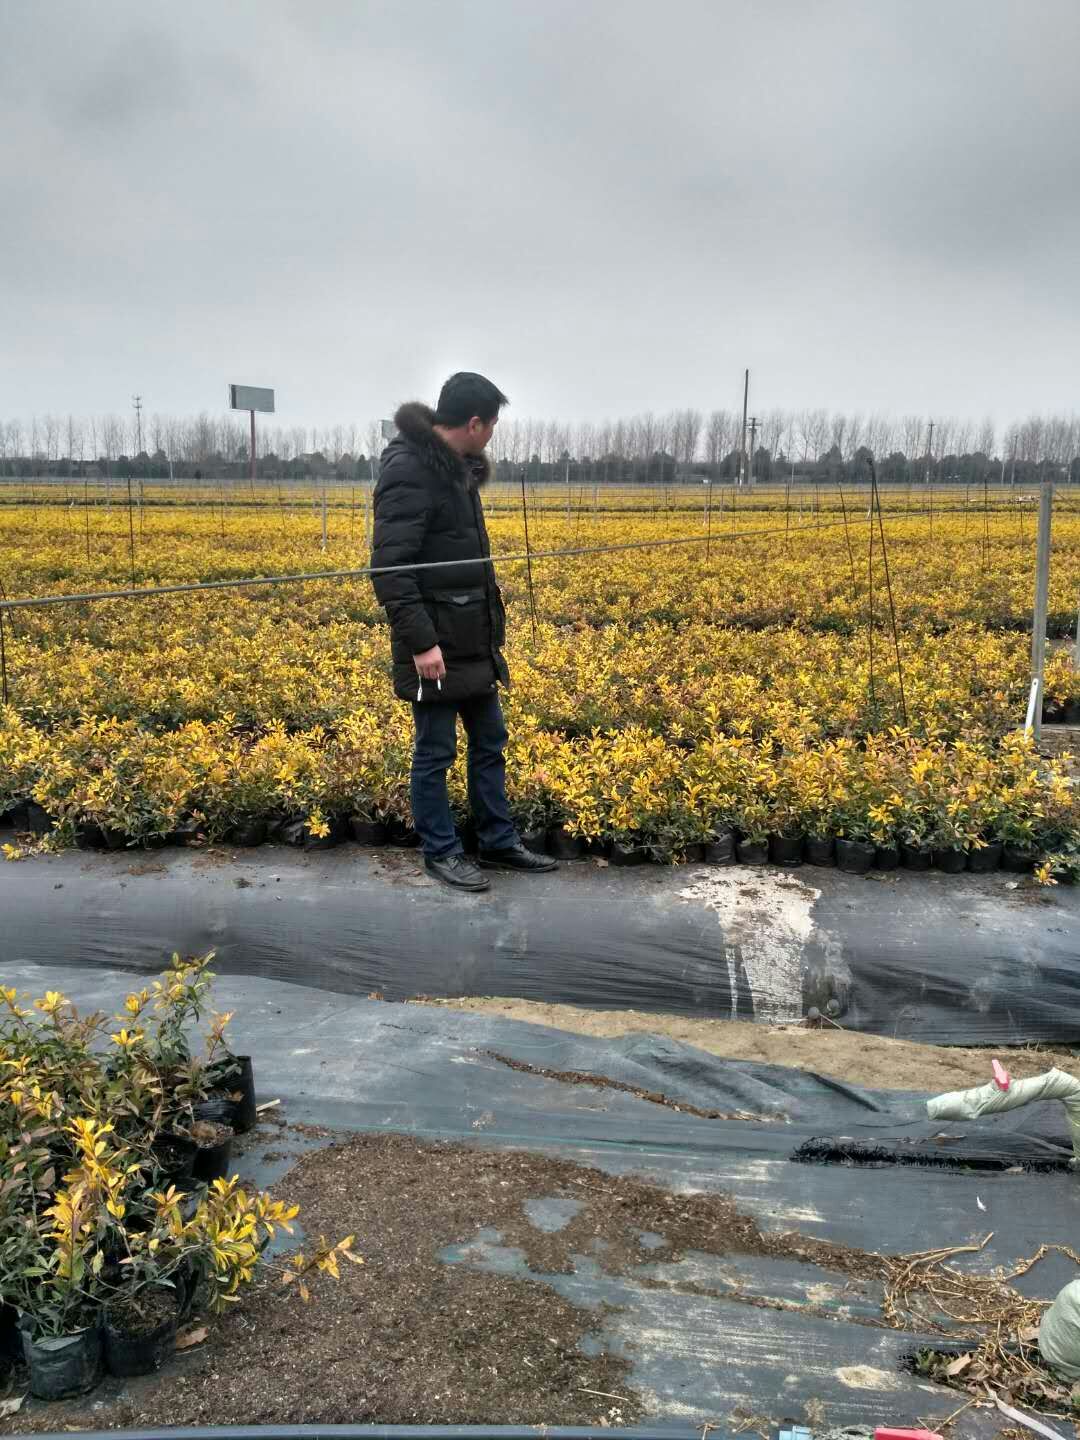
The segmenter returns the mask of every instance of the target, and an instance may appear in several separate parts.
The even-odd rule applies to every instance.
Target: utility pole
[[[748,476],[748,484],[751,488],[754,482],[753,468],[754,464],[755,442],[756,431],[759,423],[756,417],[750,417],[750,438]]]
[[[929,423],[929,427],[927,445],[927,460],[925,480],[928,487],[930,483],[930,479],[932,452],[932,440],[934,425],[932,419]]]
[[[740,460],[739,485],[744,484],[747,475],[746,454],[746,439],[749,371],[747,367],[744,377],[744,396]]]

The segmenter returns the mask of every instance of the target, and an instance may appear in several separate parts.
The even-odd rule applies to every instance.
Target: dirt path
[[[942,1091],[983,1083],[991,1078],[990,1061],[995,1055],[1017,1078],[1039,1073],[1054,1066],[1080,1073],[1080,1056],[1064,1049],[978,1049],[934,1046],[829,1028],[811,1030],[797,1025],[782,1026],[627,1011],[597,1011],[570,1006],[502,998],[466,998],[425,1002],[449,1008],[493,1014],[582,1034],[608,1038],[634,1033],[659,1033],[723,1057],[794,1066],[869,1087]]]

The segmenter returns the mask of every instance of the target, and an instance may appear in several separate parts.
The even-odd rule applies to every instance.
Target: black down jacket
[[[372,577],[376,596],[391,624],[394,691],[401,699],[422,702],[467,700],[510,683],[502,648],[505,641],[505,610],[491,564],[460,563],[433,570],[402,571]],[[403,404],[394,418],[399,432],[383,453],[374,499],[373,568],[413,563],[477,561],[491,553],[478,491],[488,477],[489,465],[484,456],[462,459],[433,431],[434,412],[420,403]],[[420,680],[412,658],[438,643],[448,671],[439,688],[434,681]]]

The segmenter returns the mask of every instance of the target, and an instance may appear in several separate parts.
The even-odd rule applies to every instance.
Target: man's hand
[[[446,676],[446,667],[440,647],[436,644],[433,648],[413,656],[415,666],[420,677],[424,679],[438,681]]]

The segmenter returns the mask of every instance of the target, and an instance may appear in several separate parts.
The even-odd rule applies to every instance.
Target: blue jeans
[[[462,853],[462,845],[453,821],[446,783],[446,773],[455,760],[457,747],[456,718],[460,713],[468,739],[467,774],[469,799],[481,850],[506,849],[519,843],[505,791],[505,751],[507,732],[497,691],[460,702],[413,703],[416,734],[411,773],[411,801],[414,825],[420,837],[425,856],[433,858]]]

